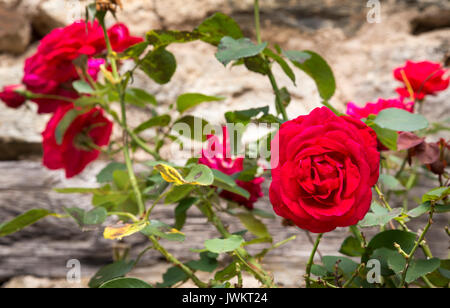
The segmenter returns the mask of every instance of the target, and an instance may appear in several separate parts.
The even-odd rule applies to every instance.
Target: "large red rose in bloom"
[[[450,80],[450,77],[445,78],[444,76],[447,72],[440,63],[435,63],[427,61],[417,62],[407,61],[404,67],[400,67],[394,70],[394,77],[401,82],[405,82],[402,72],[403,71],[413,90],[414,91],[415,99],[422,100],[424,99],[426,95],[433,95],[448,88]],[[410,94],[405,84],[405,87],[396,90],[402,97],[410,97]]]
[[[101,64],[105,63],[104,59],[95,57],[102,56],[106,49],[106,45],[102,28],[97,22],[86,24],[83,20],[72,24],[67,27],[55,29],[42,39],[37,51],[34,55],[27,59],[25,63],[23,83],[29,91],[38,94],[55,95],[74,99],[79,97],[72,87],[73,81],[80,79],[79,75],[73,61],[83,55],[87,57],[87,71],[93,79],[96,79]],[[117,24],[108,30],[108,34],[111,38],[112,47],[115,51],[120,52],[134,44],[141,42],[142,38],[134,37],[130,36],[129,32],[125,25],[121,24]],[[55,112],[58,107],[63,104],[67,104],[67,102],[59,100],[43,98],[32,100],[38,104],[39,109],[38,113],[50,113]]]
[[[12,85],[4,87],[4,88],[2,92],[0,92],[0,100],[2,100],[8,107],[13,108],[18,108],[22,105],[23,105],[26,100],[27,99],[23,96],[14,91],[22,87],[19,85]]]
[[[404,98],[394,99],[389,99],[385,100],[380,98],[376,103],[368,102],[364,107],[360,107],[352,102],[347,103],[347,109],[346,114],[353,117],[357,119],[361,119],[369,117],[371,115],[378,115],[379,112],[385,109],[396,108],[405,110],[409,112],[413,112],[414,102],[404,103]]]
[[[42,134],[43,138],[43,164],[48,168],[53,170],[60,169],[64,169],[68,179],[82,172],[87,165],[98,158],[100,152],[96,147],[104,146],[108,144],[111,136],[113,123],[105,117],[101,108],[94,108],[87,112],[79,115],[75,118],[65,132],[61,144],[58,144],[55,135],[56,130],[60,122],[69,111],[74,109],[72,105],[66,105],[59,108],[48,123],[46,128]]]
[[[378,182],[380,155],[377,149],[377,139],[374,131],[362,122],[347,116],[338,117],[327,108],[315,108],[310,114],[287,122],[282,125],[277,135],[272,142],[272,176],[273,180],[270,189],[270,199],[274,209],[277,214],[295,223],[298,227],[317,233],[332,231],[337,227],[344,227],[356,224],[359,220],[363,219],[370,207],[372,196],[371,187]]]
[[[242,157],[233,158],[231,152],[231,148],[229,134],[225,125],[223,128],[223,142],[221,143],[218,137],[214,135],[208,136],[208,145],[207,149],[202,150],[202,155],[199,161],[199,163],[220,171],[228,175],[232,175],[240,172],[244,169],[243,164],[244,158]],[[265,179],[261,177],[257,177],[250,181],[246,181],[236,180],[236,184],[246,190],[250,193],[250,198],[248,199],[234,193],[226,191],[221,191],[220,196],[226,199],[233,201],[250,209],[254,209],[254,203],[260,198],[264,196],[261,186]]]

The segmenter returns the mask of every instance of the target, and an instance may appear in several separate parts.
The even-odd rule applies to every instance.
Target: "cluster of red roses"
[[[38,105],[38,113],[52,113],[53,115],[43,133],[43,164],[50,169],[64,169],[67,177],[72,177],[80,173],[87,165],[98,157],[101,152],[97,149],[108,144],[112,131],[112,122],[105,117],[103,109],[96,107],[88,111],[76,109],[71,101],[78,99],[78,94],[72,86],[73,82],[82,79],[89,79],[96,80],[101,66],[105,64],[105,58],[106,44],[102,27],[97,22],[89,23],[80,21],[63,28],[56,29],[43,38],[35,54],[26,60],[24,70],[23,85],[6,86],[0,94],[0,98],[10,107],[18,109],[28,98],[19,93],[23,88],[29,93],[31,101]],[[114,51],[121,52],[129,47],[142,41],[142,38],[130,36],[128,28],[122,24],[116,24],[107,31]],[[60,140],[55,137],[55,133],[59,124],[69,112],[76,110],[75,117]],[[84,59],[85,63],[80,66],[73,64],[78,59]]]
[[[318,233],[328,232],[338,227],[344,227],[356,224],[360,220],[364,218],[370,207],[372,196],[371,187],[378,182],[380,156],[375,132],[359,120],[372,114],[376,115],[382,110],[388,108],[398,108],[413,112],[414,102],[403,103],[405,99],[413,100],[423,100],[426,95],[432,95],[447,88],[449,84],[449,78],[444,78],[446,71],[438,64],[427,62],[416,63],[408,61],[405,67],[398,68],[394,72],[396,79],[405,83],[405,87],[396,89],[401,98],[389,100],[380,99],[377,103],[369,103],[362,109],[350,102],[347,111],[348,116],[337,116],[326,108],[317,108],[309,114],[283,124],[272,144],[272,183],[270,189],[270,199],[277,214],[293,222],[301,228]],[[411,142],[401,142],[402,138],[399,138],[399,149],[415,149],[415,151],[425,151],[428,146],[422,138],[411,138],[412,133],[407,133]],[[411,147],[405,148],[400,147],[407,143]],[[443,166],[431,165],[437,169]],[[423,154],[423,158],[430,158]]]

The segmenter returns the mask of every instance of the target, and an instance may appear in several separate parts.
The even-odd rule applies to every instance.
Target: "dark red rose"
[[[2,100],[8,107],[13,108],[18,108],[24,104],[26,100],[26,98],[18,93],[14,92],[22,86],[18,85],[5,86],[2,92],[0,92],[0,100]]]
[[[372,196],[371,187],[377,183],[379,175],[380,154],[377,150],[377,141],[375,132],[362,122],[347,116],[338,117],[327,108],[323,107],[314,109],[310,114],[284,123],[272,143],[272,183],[270,189],[270,199],[274,209],[278,215],[295,223],[298,227],[317,233],[332,231],[337,227],[344,227],[353,225],[364,218],[370,207]]]
[[[228,175],[232,175],[241,172],[244,168],[243,164],[244,158],[242,157],[233,157],[231,153],[230,139],[226,125],[223,128],[223,139],[222,144],[217,136],[212,135],[208,136],[208,148],[202,151],[202,156],[199,160],[199,163],[220,171]],[[250,181],[246,181],[236,180],[236,184],[246,190],[250,193],[250,197],[248,200],[241,196],[231,192],[225,191],[220,192],[220,196],[228,200],[233,201],[250,209],[254,209],[254,203],[260,198],[264,196],[261,186],[265,179],[261,177],[257,177]]]
[[[426,95],[433,95],[440,91],[446,90],[449,85],[450,78],[444,76],[447,72],[440,63],[435,63],[427,61],[417,62],[407,61],[404,67],[401,67],[394,70],[394,76],[398,81],[405,82],[402,72],[403,71],[406,78],[414,91],[415,99],[422,100],[424,99]],[[404,97],[409,97],[411,96],[405,83],[405,87],[396,89],[397,93]]]
[[[105,63],[104,59],[97,56],[104,56],[106,49],[106,44],[103,31],[98,22],[90,23],[86,23],[83,21],[78,21],[66,27],[55,29],[42,39],[36,53],[25,61],[23,84],[28,88],[28,90],[36,94],[41,94],[57,96],[61,96],[71,99],[77,99],[78,95],[72,86],[73,82],[80,79],[80,72],[76,68],[73,61],[81,56],[87,57],[87,72],[95,80],[100,69],[100,65]],[[142,39],[130,36],[128,30],[124,24],[118,24],[107,30],[111,38],[112,47],[115,51],[120,52],[134,44],[142,41]],[[65,100],[61,100],[45,98],[33,99],[38,105],[38,113],[50,113],[55,112],[58,107],[62,105],[68,104]]]
[[[98,158],[100,151],[96,148],[107,145],[109,142],[113,126],[112,122],[105,117],[101,108],[94,108],[87,112],[77,116],[70,125],[65,132],[61,144],[58,144],[55,135],[56,130],[60,122],[69,111],[74,109],[72,105],[66,105],[57,109],[55,113],[48,123],[46,128],[42,134],[43,138],[43,165],[52,170],[60,169],[64,169],[68,179],[82,172],[87,165]]]

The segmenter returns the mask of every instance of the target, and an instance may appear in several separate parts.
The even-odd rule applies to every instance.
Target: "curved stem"
[[[195,284],[197,286],[200,288],[207,288],[208,284],[205,283],[200,280],[189,267],[182,263],[165,249],[164,247],[160,245],[158,241],[154,236],[150,236],[149,238],[153,244],[154,248],[157,250],[170,262],[181,269]]]
[[[402,274],[402,278],[401,282],[400,287],[403,287],[405,284],[406,277],[408,269],[409,269],[410,263],[413,258],[415,253],[421,244],[424,239],[426,234],[430,228],[433,222],[432,217],[433,219],[434,209],[434,204],[432,203],[428,222],[415,244],[413,248],[409,254],[407,256],[406,260],[406,264]]]
[[[288,121],[288,116],[285,107],[281,98],[281,94],[275,78],[272,71],[270,67],[270,63],[268,63],[269,68],[267,74],[276,97],[276,104],[278,111],[282,114],[284,121]],[[259,0],[254,0],[254,8],[255,30],[258,44],[261,44],[262,42],[261,34],[260,17]],[[261,56],[264,60],[264,61],[268,62],[265,56],[262,53]]]
[[[309,258],[306,269],[306,287],[309,288],[311,279],[310,280],[311,270],[313,263],[314,257],[319,245],[321,240],[323,236],[323,233],[322,233],[320,234],[319,234],[314,244],[313,249]]]

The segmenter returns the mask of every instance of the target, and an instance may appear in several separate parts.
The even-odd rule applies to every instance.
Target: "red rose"
[[[72,82],[80,79],[79,75],[73,61],[83,55],[88,58],[87,66],[87,71],[95,81],[96,80],[100,65],[106,62],[103,58],[94,58],[103,55],[106,50],[106,44],[103,31],[98,22],[90,23],[86,24],[83,20],[72,24],[66,27],[55,29],[42,39],[37,51],[34,55],[27,59],[25,63],[23,83],[29,91],[38,94],[54,95],[74,99],[78,98],[78,95],[72,87]],[[115,51],[120,52],[134,44],[142,41],[142,39],[130,36],[128,30],[125,25],[119,24],[109,29],[108,33],[111,37],[112,46]],[[38,104],[38,113],[54,113],[59,106],[67,104],[66,101],[51,99],[41,98],[32,100]]]
[[[42,134],[43,138],[43,165],[52,170],[61,169],[65,169],[67,179],[82,172],[85,167],[91,162],[97,159],[100,153],[100,151],[94,147],[100,147],[108,144],[111,136],[113,124],[104,116],[102,108],[94,108],[87,112],[79,115],[75,118],[65,132],[61,144],[58,144],[55,136],[55,132],[60,122],[64,117],[68,111],[73,110],[73,105],[67,105],[59,108],[55,113],[48,123],[46,128]]]
[[[17,108],[24,104],[26,100],[27,99],[23,96],[15,92],[15,90],[21,87],[20,85],[11,85],[4,87],[4,88],[2,92],[0,92],[0,100],[2,100],[8,107],[13,108]]]
[[[244,157],[239,157],[233,158],[231,154],[231,150],[229,134],[226,125],[223,128],[223,143],[221,143],[218,137],[213,135],[208,136],[208,149],[202,151],[202,156],[199,160],[199,163],[220,171],[228,175],[232,175],[240,172],[244,169],[243,165]],[[221,191],[220,196],[228,200],[233,201],[250,209],[254,209],[254,203],[260,198],[264,196],[261,186],[265,179],[261,177],[257,177],[250,181],[246,181],[236,180],[236,184],[250,193],[250,198],[248,199],[234,193],[226,191]]]
[[[405,82],[402,72],[403,71],[414,92],[415,99],[423,100],[426,95],[433,95],[437,92],[445,90],[449,86],[450,78],[443,78],[447,71],[442,68],[441,64],[427,61],[419,62],[415,62],[407,61],[405,66],[394,70],[394,77],[401,82]],[[405,87],[396,90],[402,97],[411,97],[405,84]]]
[[[347,109],[346,114],[353,117],[357,119],[361,119],[369,117],[371,115],[378,115],[378,113],[385,109],[396,108],[405,110],[409,112],[413,112],[414,102],[404,103],[404,98],[392,99],[379,99],[376,103],[368,102],[364,107],[360,107],[352,102],[347,103]]]
[[[372,196],[371,188],[378,181],[380,156],[377,150],[377,141],[375,132],[361,121],[346,116],[338,117],[326,107],[315,109],[308,115],[284,123],[272,143],[272,183],[270,189],[270,199],[275,211],[278,215],[290,220],[301,228],[317,233],[332,231],[337,227],[343,227],[353,225],[364,218],[370,207]]]
[[[405,110],[412,113],[414,109],[414,102],[404,103],[404,97],[396,99],[380,99],[375,103],[368,103],[363,107],[359,107],[355,104],[350,101],[347,105],[347,109],[346,114],[352,117],[360,120],[368,117],[371,115],[378,115],[382,110],[392,108],[396,108]],[[390,150],[379,141],[378,142],[378,151],[385,151]]]
[[[143,38],[130,36],[129,29],[123,24],[116,24],[108,30],[108,35],[110,39],[113,50],[117,52],[121,52],[125,51],[129,47],[142,42]]]

